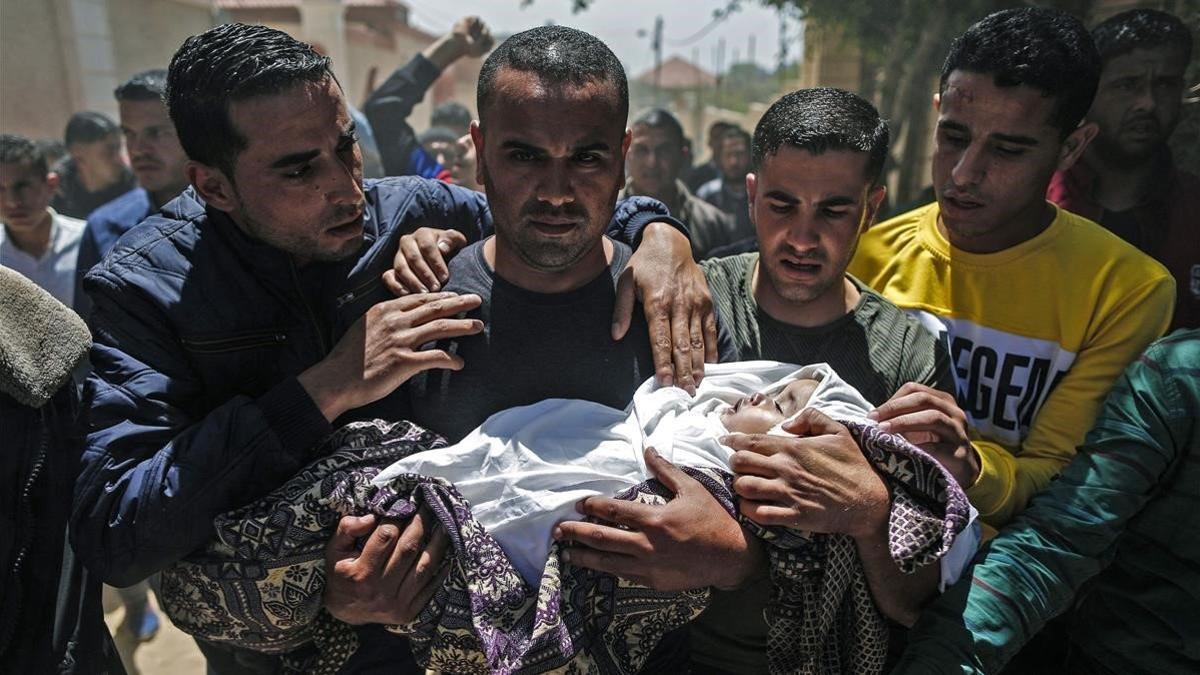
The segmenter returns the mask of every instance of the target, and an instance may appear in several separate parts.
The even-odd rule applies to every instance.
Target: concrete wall
[[[133,73],[153,67],[165,67],[184,38],[213,26],[213,13],[207,0],[0,0],[0,130],[41,138],[59,138],[71,113],[90,108],[116,117],[116,104],[111,95],[114,87]]]

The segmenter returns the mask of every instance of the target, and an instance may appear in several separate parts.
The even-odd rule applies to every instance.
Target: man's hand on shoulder
[[[912,444],[926,451],[947,469],[964,489],[972,486],[980,473],[980,458],[970,440],[966,415],[952,395],[918,383],[910,382],[901,387],[894,396],[869,414],[870,418],[880,423],[880,430],[901,435]]]
[[[376,401],[388,395],[415,374],[433,368],[460,370],[464,365],[461,358],[439,349],[420,349],[427,343],[479,333],[483,328],[482,321],[455,317],[480,306],[482,300],[476,295],[459,295],[451,293],[411,295],[377,304],[355,322],[324,359],[299,375],[297,379],[330,423],[345,412]]]
[[[414,620],[429,602],[448,574],[449,566],[444,564],[449,542],[444,531],[427,512],[418,512],[405,526],[387,521],[377,524],[375,516],[343,517],[334,535],[326,546],[325,557],[327,576],[323,605],[336,618],[349,624],[404,624]],[[365,539],[360,550],[356,542]]]
[[[383,274],[383,282],[397,297],[415,293],[438,292],[449,280],[448,261],[456,252],[467,244],[466,236],[457,230],[423,227],[401,237],[398,250],[393,261],[393,268]]]
[[[704,363],[718,360],[718,342],[715,310],[703,272],[693,259],[690,243],[686,236],[667,223],[658,222],[646,226],[639,245],[619,279],[613,319],[613,339],[620,340],[630,328],[635,300],[641,300],[645,312],[657,380],[661,386],[675,385],[693,394],[704,373]]]
[[[574,543],[563,552],[568,563],[612,574],[658,590],[671,591],[712,586],[726,589],[740,587],[765,571],[765,553],[757,539],[745,531],[701,484],[660,456],[651,448],[647,448],[644,456],[648,468],[675,496],[667,505],[658,506],[600,497],[586,498],[578,507],[581,513],[602,520],[605,524],[570,521],[560,523],[554,530],[554,539]]]

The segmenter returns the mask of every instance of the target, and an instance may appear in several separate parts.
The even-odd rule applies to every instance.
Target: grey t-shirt
[[[482,334],[443,341],[436,346],[461,355],[466,365],[461,371],[433,370],[422,373],[408,382],[412,420],[447,437],[452,442],[458,441],[494,413],[507,408],[535,403],[548,398],[578,398],[618,408],[625,408],[639,384],[654,373],[647,328],[640,308],[635,308],[632,325],[622,341],[611,340],[611,319],[615,301],[615,282],[631,256],[630,248],[616,241],[610,268],[582,287],[565,293],[545,294],[522,289],[497,276],[484,259],[482,241],[465,248],[450,262],[448,291],[479,294],[484,303],[469,315],[484,322]]]

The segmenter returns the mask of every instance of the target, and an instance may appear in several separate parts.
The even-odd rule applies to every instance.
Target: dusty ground
[[[106,621],[129,675],[205,675],[204,660],[191,637],[174,627],[160,611],[160,629],[153,639],[144,643],[137,644],[128,632],[118,629],[125,612],[120,600],[112,590],[105,587],[104,604]],[[157,611],[157,604],[151,591],[150,601]]]

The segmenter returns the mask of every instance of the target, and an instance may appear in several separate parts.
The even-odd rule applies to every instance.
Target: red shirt
[[[1200,178],[1174,167],[1168,156],[1161,160],[1161,175],[1153,181],[1151,189],[1139,205],[1122,212],[1108,211],[1096,203],[1093,197],[1094,172],[1081,161],[1065,172],[1058,172],[1052,177],[1046,197],[1061,207],[1095,221],[1135,246],[1167,267],[1176,280],[1177,300],[1170,329],[1200,327]]]

